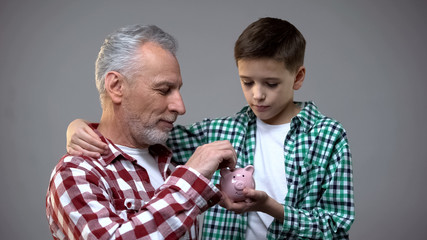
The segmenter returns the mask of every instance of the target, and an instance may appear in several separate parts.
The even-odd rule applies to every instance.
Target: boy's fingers
[[[98,152],[94,152],[85,150],[86,149],[78,148],[78,150],[70,147],[68,151],[67,151],[70,155],[77,156],[86,156],[94,158],[98,158],[102,155]]]
[[[67,146],[67,152],[71,155],[75,156],[79,156],[83,155],[82,152],[74,150],[75,149],[69,148]]]
[[[96,152],[91,152],[84,150],[82,151],[84,152],[83,155],[88,156],[94,158],[99,158],[101,156],[100,153]]]
[[[246,187],[243,191],[244,196],[250,198],[254,198],[256,195],[256,191],[253,189],[247,188]]]
[[[83,150],[91,151],[96,152],[101,152],[102,150],[98,147],[95,145],[94,145],[91,143],[81,139],[77,139],[75,142],[75,144],[81,148]]]
[[[98,148],[103,150],[107,149],[108,145],[103,142],[102,142],[100,138],[92,129],[87,129],[89,130],[85,131],[82,133],[84,137],[82,139],[84,140],[88,143]]]
[[[92,157],[99,157],[101,153],[105,153],[105,149],[100,148],[88,143],[81,139],[73,139],[67,147],[68,151],[71,155],[75,155],[70,152],[70,150],[74,150],[80,153],[81,154]]]

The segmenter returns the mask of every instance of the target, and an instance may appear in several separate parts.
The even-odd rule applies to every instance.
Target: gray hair
[[[119,29],[109,35],[108,35],[100,49],[96,63],[95,70],[96,86],[100,95],[101,105],[103,101],[103,96],[105,93],[105,78],[107,73],[111,71],[116,71],[122,74],[128,80],[141,68],[136,63],[137,56],[137,51],[144,43],[151,42],[156,43],[175,56],[177,49],[177,42],[175,38],[158,27],[154,25],[131,25]]]

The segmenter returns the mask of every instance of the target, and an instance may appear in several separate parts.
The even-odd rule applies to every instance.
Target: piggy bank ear
[[[227,168],[222,168],[220,171],[220,175],[223,176],[228,175],[231,171]]]
[[[254,171],[254,167],[251,165],[249,165],[247,166],[243,169],[246,169],[244,170],[251,173],[252,175]]]

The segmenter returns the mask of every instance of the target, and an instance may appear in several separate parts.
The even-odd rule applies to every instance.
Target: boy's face
[[[298,90],[301,86],[305,76],[305,67],[300,67],[297,72],[293,73],[286,69],[284,62],[279,62],[273,59],[264,58],[262,59],[242,59],[237,62],[242,89],[247,102],[257,117],[266,123],[273,125],[289,123],[294,116],[301,110],[293,103],[294,90]]]

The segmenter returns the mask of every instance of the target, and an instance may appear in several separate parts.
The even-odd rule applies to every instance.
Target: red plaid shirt
[[[194,170],[184,166],[178,166],[172,173],[169,169],[171,153],[167,148],[158,144],[149,148],[150,152],[158,161],[160,171],[166,182],[156,191],[150,183],[149,175],[145,169],[137,164],[136,160],[126,154],[110,141],[101,136],[101,139],[109,145],[110,150],[108,154],[96,159],[86,157],[65,155],[56,166],[52,173],[46,199],[46,212],[52,234],[55,239],[177,239],[183,236],[192,239],[196,239],[196,216],[215,204],[220,200],[221,194],[210,181]]]

